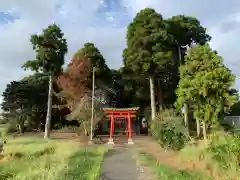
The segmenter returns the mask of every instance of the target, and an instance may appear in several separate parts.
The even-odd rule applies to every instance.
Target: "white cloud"
[[[240,26],[232,26],[227,32],[228,24],[224,31],[223,24],[229,21],[233,21],[237,24],[239,21],[240,6],[240,1],[232,0],[227,2],[223,1],[212,0],[211,2],[206,0],[198,1],[187,0],[183,1],[177,0],[119,0],[115,1],[105,0],[90,0],[84,1],[70,0],[66,1],[62,0],[53,0],[49,1],[45,0],[40,1],[36,0],[26,0],[22,1],[16,0],[1,1],[0,8],[0,12],[7,12],[17,17],[17,19],[4,24],[1,23],[1,13],[0,16],[0,64],[0,93],[4,90],[6,84],[13,80],[17,80],[27,74],[21,69],[21,65],[27,60],[35,58],[29,39],[30,34],[39,32],[49,24],[55,22],[60,25],[63,30],[68,41],[69,49],[67,60],[71,58],[72,54],[78,50],[85,42],[90,41],[96,44],[105,57],[107,62],[110,67],[115,68],[119,67],[122,63],[121,54],[125,44],[125,38],[126,26],[129,21],[140,9],[147,7],[153,7],[165,17],[180,14],[193,15],[200,19],[203,25],[208,27],[210,33],[213,37],[212,46],[218,50],[220,54],[224,56],[226,64],[240,77],[240,72],[237,71],[238,67],[237,61],[239,50],[237,39],[238,31],[240,30]],[[240,87],[240,82],[237,86]]]

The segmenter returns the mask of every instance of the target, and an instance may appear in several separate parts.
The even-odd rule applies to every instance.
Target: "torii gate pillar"
[[[110,134],[108,144],[114,144],[113,136],[114,132],[114,123],[115,119],[113,118],[125,118],[127,120],[127,124],[128,140],[128,144],[134,144],[133,140],[132,139],[132,121],[135,116],[136,118],[136,111],[140,108],[136,107],[138,108],[122,108],[124,109],[116,108],[105,108],[103,109],[107,116],[110,120]]]

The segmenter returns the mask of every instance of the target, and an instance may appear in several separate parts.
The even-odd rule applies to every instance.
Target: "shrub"
[[[151,132],[154,138],[159,142],[161,146],[165,148],[169,148],[175,150],[179,150],[183,148],[186,143],[190,140],[190,138],[188,134],[187,129],[183,124],[183,120],[181,116],[179,116],[175,109],[169,109],[168,110],[164,110],[158,113],[156,120],[152,121],[151,124]]]
[[[210,144],[209,143],[208,153],[209,151],[211,155],[213,160],[218,164],[220,168],[225,169],[227,169],[238,170],[240,166],[240,135],[238,134],[229,134],[225,133],[224,135],[216,135],[212,137],[212,140]]]
[[[10,121],[7,125],[7,131],[8,133],[12,133],[17,132],[18,128],[17,130],[17,123],[13,121]]]
[[[8,131],[7,127],[5,128],[1,128],[0,132],[1,134],[1,138],[3,138],[3,139],[7,137]]]

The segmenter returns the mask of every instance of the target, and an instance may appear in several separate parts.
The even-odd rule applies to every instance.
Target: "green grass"
[[[207,141],[199,141],[194,145],[188,145],[181,150],[179,154],[183,160],[190,160],[194,162],[200,162],[206,165],[208,171],[216,176],[223,177],[226,179],[234,179],[240,175],[239,166],[239,160],[240,154],[239,143],[240,145],[239,137],[226,133],[227,132],[218,131],[210,134]]]
[[[152,156],[144,153],[140,153],[139,156],[141,163],[143,163],[151,168],[159,180],[208,180],[209,178],[202,176],[200,173],[191,171],[182,171],[175,169],[172,168],[165,165],[161,164]]]
[[[8,139],[8,141],[1,159],[0,162],[0,179],[9,180],[99,180],[99,172],[104,152],[104,148],[99,146],[93,147],[81,147],[75,142],[64,140],[45,140],[39,137],[19,137],[15,139]]]

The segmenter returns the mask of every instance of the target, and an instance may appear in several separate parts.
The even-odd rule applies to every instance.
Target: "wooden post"
[[[129,112],[128,114],[128,133],[129,131],[128,138],[128,144],[134,144],[133,140],[132,139],[132,132],[131,121],[131,117]]]
[[[112,137],[113,137],[115,130],[115,120],[113,115],[112,117]]]
[[[128,133],[129,135],[128,124],[128,118],[126,118],[124,119],[125,133],[128,137],[129,136]]]
[[[109,144],[114,144],[113,138],[114,126],[114,117],[112,113],[111,117],[110,122],[111,120],[110,125],[110,137],[108,143]]]

